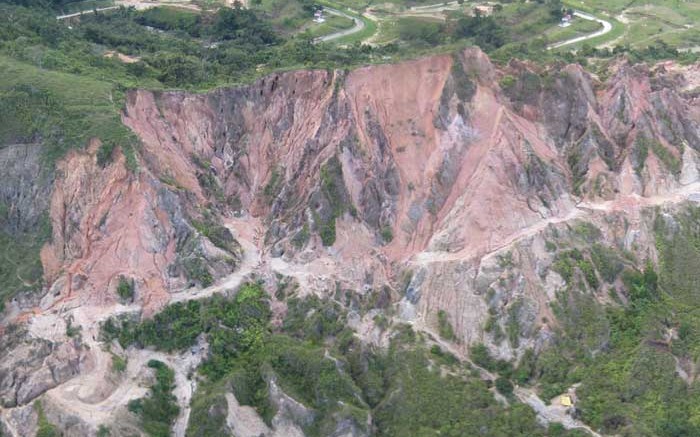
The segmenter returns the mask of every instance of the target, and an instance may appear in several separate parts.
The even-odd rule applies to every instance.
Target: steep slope
[[[40,253],[44,275],[43,295],[23,293],[7,304],[2,326],[13,338],[8,343],[18,358],[4,360],[0,375],[3,422],[20,423],[31,401],[47,391],[48,409],[67,410],[88,428],[95,429],[114,407],[124,409],[127,401],[143,394],[136,385],[138,369],[129,369],[127,380],[115,381],[109,370],[110,354],[100,348],[99,323],[118,313],[147,319],[169,303],[230,291],[253,273],[271,287],[281,275],[295,278],[303,294],[333,296],[344,290],[361,297],[384,289],[390,315],[444,340],[462,357],[471,345],[484,342],[495,357],[520,358],[527,348],[544,349],[559,325],[551,304],[578,278],[598,302],[609,303],[611,294],[625,298],[618,276],[602,282],[603,272],[585,269],[592,244],[636,255],[623,265],[633,269],[658,259],[653,224],[659,214],[676,214],[676,205],[697,198],[700,141],[697,67],[630,65],[621,59],[603,82],[576,65],[548,69],[515,61],[497,68],[476,48],[451,56],[437,56],[391,65],[370,66],[353,71],[293,71],[272,75],[247,86],[199,94],[130,90],[122,121],[141,139],[137,171],[130,171],[119,149],[106,164],[99,161],[100,140],[94,139],[85,151],[72,151],[57,164],[55,173],[28,184],[26,174],[39,165],[30,144],[0,148],[0,162],[18,168],[0,190],[1,205],[11,205],[0,224],[7,234],[37,229],[41,214],[47,214],[54,231]],[[181,392],[177,436],[185,432],[192,386]],[[157,356],[174,365],[177,381],[186,381],[192,366],[183,357]],[[70,364],[48,377],[32,379],[30,375],[56,368],[52,362],[68,355]],[[365,341],[374,341],[374,320],[359,321]],[[137,363],[147,362],[145,351],[126,352]],[[116,292],[122,283],[130,285],[130,297]],[[28,360],[31,352],[52,359]],[[562,266],[577,261],[568,276]],[[585,254],[566,258],[574,248]],[[11,435],[24,433],[11,425]],[[28,329],[6,328],[18,323]],[[71,327],[83,330],[77,338]]]

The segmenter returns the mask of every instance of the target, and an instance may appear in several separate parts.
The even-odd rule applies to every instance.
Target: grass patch
[[[52,162],[61,157],[70,149],[84,147],[90,138],[99,138],[110,150],[119,146],[128,156],[138,142],[134,134],[121,123],[119,112],[124,102],[124,93],[109,82],[97,80],[91,77],[41,69],[0,54],[0,103],[0,114],[4,121],[0,130],[0,143],[30,142],[40,139],[44,147],[43,153],[46,159]],[[103,152],[103,162],[107,162],[112,153]],[[135,159],[129,158],[130,167],[135,167]]]
[[[123,276],[119,276],[119,281],[117,287],[117,293],[119,297],[122,302],[132,302],[134,298],[135,294],[135,283],[134,278],[130,280]]]
[[[115,354],[112,354],[112,370],[117,373],[122,373],[126,370],[127,366],[127,360]]]
[[[450,341],[455,340],[455,335],[453,327],[450,321],[449,321],[447,313],[443,310],[439,310],[437,314],[438,320],[438,330],[440,337]]]
[[[56,426],[50,423],[46,417],[44,412],[43,407],[40,401],[34,401],[33,407],[38,417],[38,427],[36,437],[58,437],[62,435],[58,430]]]
[[[43,268],[39,255],[42,246],[51,238],[51,225],[47,215],[40,220],[38,229],[16,235],[10,235],[0,231],[0,289],[0,309],[2,309],[4,302],[20,292],[39,290],[43,283]],[[5,220],[6,209],[0,203],[0,220]]]

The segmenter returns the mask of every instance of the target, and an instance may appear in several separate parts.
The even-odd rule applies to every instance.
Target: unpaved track
[[[56,19],[59,20],[67,19],[80,16],[84,14],[90,14],[95,12],[99,12],[117,9],[121,6],[109,6],[111,7],[106,7],[81,11],[74,13],[56,16]]]
[[[175,376],[175,388],[173,392],[180,407],[180,414],[174,423],[173,432],[174,437],[184,437],[190,412],[190,402],[196,386],[195,381],[188,378],[195,370],[203,358],[203,351],[191,352],[187,350],[181,354],[168,354],[147,349],[130,348],[127,352],[127,368],[123,375],[116,375],[112,370],[112,355],[104,349],[107,345],[99,341],[100,324],[113,315],[140,311],[137,305],[127,306],[117,305],[109,308],[82,307],[66,309],[62,308],[55,314],[50,312],[35,317],[30,326],[35,335],[55,340],[62,335],[62,319],[72,315],[75,326],[82,326],[83,343],[89,348],[90,362],[78,376],[48,391],[46,396],[66,411],[80,417],[95,428],[112,420],[114,411],[131,401],[147,394],[149,388],[139,383],[148,363],[152,359],[162,361],[174,370]],[[205,289],[189,290],[172,294],[170,303],[208,297],[216,293],[234,290],[246,280],[259,264],[260,257],[256,242],[238,232],[242,226],[251,227],[249,221],[231,220],[228,224],[245,250],[243,259],[237,270],[214,285]]]
[[[485,257],[498,252],[534,235],[538,234],[550,225],[568,222],[591,215],[595,211],[611,212],[616,211],[624,211],[630,208],[639,208],[679,203],[686,201],[700,202],[700,181],[682,187],[676,191],[670,193],[645,197],[634,194],[622,197],[615,200],[602,202],[581,202],[563,215],[551,217],[524,228],[504,238],[502,242],[492,246],[487,244],[480,246],[466,248],[457,252],[427,251],[416,254],[413,260],[414,264],[428,264],[436,262],[445,262],[458,261],[478,257]]]
[[[118,1],[116,5],[107,7],[89,9],[73,13],[55,16],[57,20],[61,20],[68,19],[97,12],[107,11],[117,9],[121,7],[133,7],[138,10],[143,10],[160,6],[166,6],[182,8],[194,10],[201,10],[198,6],[193,4],[181,2],[147,2],[126,0],[124,1]]]
[[[447,262],[468,259],[475,256],[484,257],[498,252],[522,240],[538,234],[551,224],[563,223],[585,217],[596,211],[608,212],[621,211],[627,211],[631,208],[641,208],[681,203],[687,201],[700,202],[700,182],[695,182],[670,193],[644,197],[634,194],[611,201],[601,202],[582,202],[563,216],[548,218],[517,232],[506,238],[504,242],[494,247],[480,247],[453,253],[443,252],[423,252],[416,255],[412,261],[416,264],[427,264],[435,262]],[[519,400],[533,408],[540,420],[545,423],[561,423],[566,429],[581,429],[596,437],[604,437],[584,423],[570,416],[563,407],[555,405],[547,405],[532,389],[516,386],[513,392]],[[481,373],[483,379],[495,380],[496,375],[473,363],[464,352],[449,342],[443,340],[427,326],[417,321],[414,325],[418,330],[428,333],[436,343],[462,360],[469,363]]]
[[[89,348],[90,359],[80,375],[47,392],[46,396],[70,413],[77,415],[94,427],[110,422],[116,409],[123,407],[131,400],[144,396],[149,388],[139,383],[148,360],[156,359],[164,362],[174,370],[176,381],[175,395],[181,411],[173,429],[175,437],[184,437],[190,410],[189,406],[196,384],[186,377],[195,369],[202,357],[200,353],[167,354],[150,350],[127,350],[128,364],[125,374],[121,376],[113,375],[111,368],[111,354],[102,349],[105,345],[98,340],[100,323],[115,314],[139,311],[138,306],[84,307],[67,307],[62,306],[55,311],[47,311],[32,318],[29,328],[33,335],[53,340],[62,340],[65,336],[64,317],[73,316],[75,326],[82,326],[83,341]],[[700,200],[700,183],[696,182],[667,194],[645,197],[634,195],[622,196],[614,201],[600,202],[583,202],[557,216],[541,220],[504,238],[501,243],[494,246],[486,245],[459,252],[426,252],[416,255],[413,262],[420,264],[469,259],[476,256],[487,256],[535,235],[553,224],[566,222],[593,215],[596,211],[611,212],[680,202]],[[262,250],[262,228],[258,220],[249,217],[241,219],[231,219],[226,222],[244,249],[244,256],[237,270],[211,287],[171,294],[171,302],[199,299],[218,293],[236,289],[254,272],[266,268],[299,278],[302,285],[314,275],[308,265],[287,263],[278,258],[272,258]],[[542,420],[560,422],[567,426],[584,429],[594,436],[600,436],[581,423],[544,404],[533,391],[517,386],[515,393],[518,398],[535,409]],[[469,361],[465,353],[452,344],[443,341],[426,327],[416,324],[416,328],[430,333],[440,345],[462,359]],[[486,379],[494,379],[495,375],[475,365]]]
[[[259,252],[256,246],[253,242],[247,240],[239,239],[244,252],[242,261],[236,271],[209,287],[202,289],[193,289],[171,294],[170,303],[178,302],[196,299],[201,299],[219,293],[226,291],[235,290],[256,268],[259,264],[261,259]]]

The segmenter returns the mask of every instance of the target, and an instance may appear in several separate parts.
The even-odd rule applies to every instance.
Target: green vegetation
[[[653,44],[658,41],[681,48],[689,48],[700,43],[700,33],[694,25],[700,17],[700,9],[696,2],[689,2],[669,0],[647,0],[642,3],[619,0],[588,0],[584,2],[578,1],[566,2],[575,8],[599,15],[606,15],[606,19],[613,22],[615,34],[608,39],[619,41],[620,46],[628,46],[634,49],[638,49]],[[615,17],[622,14],[627,24],[623,25],[609,17]],[[590,44],[595,45],[601,43],[591,39]]]
[[[345,188],[343,177],[342,167],[339,160],[334,156],[325,163],[321,168],[320,172],[321,192],[329,211],[322,211],[322,215],[317,214],[317,223],[318,231],[324,246],[332,246],[336,238],[336,230],[335,232],[336,219],[344,213],[349,198]]]
[[[455,335],[454,330],[448,318],[447,313],[443,310],[439,310],[437,315],[438,317],[438,330],[440,337],[441,337],[447,340],[455,340]]]
[[[187,436],[218,436],[224,429],[227,411],[225,395],[232,392],[241,404],[253,406],[269,422],[276,411],[268,390],[273,380],[285,393],[302,403],[314,413],[312,420],[305,425],[304,430],[310,436],[329,435],[339,421],[346,421],[363,430],[366,425],[367,415],[371,412],[378,436],[422,435],[474,435],[545,436],[550,434],[536,423],[534,414],[529,408],[516,403],[507,409],[496,402],[487,384],[450,354],[435,346],[429,349],[408,325],[397,326],[389,350],[377,350],[360,342],[346,326],[346,312],[335,302],[319,298],[289,299],[289,309],[283,323],[275,329],[270,325],[271,313],[264,293],[258,284],[246,284],[231,300],[220,297],[171,305],[151,320],[140,323],[111,319],[102,327],[105,338],[117,338],[125,345],[134,343],[168,351],[183,350],[194,345],[199,334],[205,334],[211,347],[209,359],[199,368],[203,378],[193,399]],[[507,395],[513,389],[508,379],[497,382],[498,388]],[[497,362],[497,366],[512,372],[512,368]]]
[[[263,193],[267,200],[269,204],[272,204],[279,193],[282,187],[283,180],[281,179],[281,175],[279,170],[276,168],[272,170],[269,180],[263,189]]]
[[[122,302],[132,302],[134,298],[135,292],[135,283],[134,278],[130,280],[123,276],[119,276],[119,281],[117,287],[117,293],[119,297]]]
[[[114,354],[112,354],[112,369],[113,371],[118,373],[122,373],[126,370],[127,366],[127,360],[118,355]]]
[[[324,339],[337,337],[344,330],[346,323],[345,314],[338,303],[327,300],[322,300],[316,296],[313,296],[302,299],[294,297],[287,300],[288,310],[281,329],[287,334],[298,339],[304,339],[316,344],[321,344]]]
[[[594,290],[598,288],[599,283],[593,263],[584,257],[582,253],[577,249],[572,249],[557,254],[553,267],[553,270],[560,274],[567,283],[571,283],[574,278],[574,274],[577,270],[580,271],[589,286]]]
[[[383,241],[386,243],[392,242],[393,238],[393,232],[391,226],[387,225],[383,226],[380,233]]]
[[[82,328],[81,326],[77,326],[77,327],[72,324],[73,320],[72,316],[70,316],[66,321],[66,336],[71,337],[69,338],[74,338],[79,336]]]
[[[520,332],[521,329],[519,319],[521,309],[523,305],[522,299],[518,299],[509,306],[507,314],[506,330],[511,347],[516,348],[519,346]]]
[[[698,227],[700,220],[700,208],[688,207],[673,215],[657,213],[654,228],[659,256],[658,274],[649,262],[642,271],[625,266],[623,253],[595,242],[588,251],[571,249],[558,254],[558,263],[582,272],[577,263],[590,256],[594,270],[609,284],[620,279],[624,287],[614,292],[621,294],[622,306],[602,305],[589,293],[581,281],[570,281],[568,290],[559,294],[552,308],[558,322],[551,348],[536,354],[530,350],[522,359],[510,378],[521,384],[537,385],[542,398],[548,399],[562,393],[573,384],[579,383],[577,408],[585,422],[604,433],[625,436],[692,436],[700,432],[695,405],[700,401],[696,383],[682,378],[676,369],[685,369],[700,353],[696,336],[700,329],[698,320],[696,284],[700,283]],[[485,348],[472,348],[473,360],[486,368],[496,368],[496,362],[489,357]]]
[[[58,437],[61,435],[55,425],[51,424],[46,417],[41,403],[40,401],[36,401],[33,403],[33,407],[38,417],[38,427],[36,437]]]
[[[700,297],[697,286],[700,273],[700,237],[700,209],[695,207],[689,207],[673,217],[668,217],[661,214],[657,215],[654,225],[657,247],[660,257],[660,285],[668,293],[678,299],[691,305],[700,303]]]
[[[638,137],[635,142],[635,149],[638,155],[638,164],[636,169],[638,174],[640,174],[643,168],[650,149],[659,160],[663,163],[666,168],[676,175],[680,174],[681,168],[681,163],[679,158],[675,156],[672,152],[665,147],[657,140],[644,137]]]
[[[601,29],[602,25],[597,22],[579,18],[575,18],[570,26],[565,28],[558,27],[554,27],[546,31],[544,35],[549,43],[554,43],[571,39],[593,33]]]
[[[190,418],[186,435],[189,437],[213,437],[227,434],[226,420],[228,412],[228,405],[225,396],[226,392],[232,390],[231,385],[219,382],[214,383],[208,382],[199,385],[192,398]]]
[[[372,37],[377,31],[377,24],[372,20],[362,15],[357,14],[356,10],[344,7],[341,4],[327,0],[317,0],[317,3],[321,5],[341,10],[347,14],[363,22],[364,26],[363,30],[341,38],[339,38],[333,41],[334,44],[345,45],[353,45],[357,46],[370,37]],[[396,48],[395,46],[388,46],[385,48],[393,52]],[[342,4],[347,4],[350,0],[343,0]],[[365,50],[366,45],[362,45],[363,49]]]
[[[40,289],[42,285],[43,269],[39,255],[41,248],[45,242],[49,241],[51,234],[51,226],[47,215],[40,220],[37,229],[30,229],[15,235],[11,235],[0,230],[0,271],[0,313],[3,308],[5,301],[20,292]],[[7,208],[0,201],[0,224],[6,220]]]
[[[184,262],[185,275],[187,279],[204,287],[208,287],[214,283],[214,279],[207,267],[205,262],[199,256],[195,256],[186,259]]]
[[[173,31],[180,30],[195,35],[199,34],[198,28],[201,24],[201,15],[196,12],[191,10],[173,7],[156,7],[144,11],[135,19],[141,25],[148,26],[165,31]]]
[[[167,437],[171,435],[171,428],[180,411],[174,395],[172,395],[175,380],[173,371],[168,366],[161,362],[156,360],[149,360],[148,367],[154,369],[156,382],[150,389],[150,393],[147,397],[130,401],[128,404],[129,411],[135,414],[139,417],[143,429],[150,437]]]
[[[495,372],[504,377],[510,377],[513,373],[513,366],[511,362],[501,359],[495,359],[489,354],[488,349],[483,343],[477,343],[471,347],[469,351],[470,357],[473,363],[491,372]]]
[[[121,123],[115,102],[124,98],[124,93],[107,82],[96,80],[87,75],[75,75],[46,69],[51,65],[49,60],[42,60],[40,67],[26,63],[25,54],[19,54],[19,60],[9,57],[0,49],[0,75],[4,78],[0,83],[0,116],[4,121],[0,131],[1,144],[41,141],[44,146],[44,154],[50,162],[61,157],[68,149],[84,146],[90,138],[99,138],[108,152],[101,152],[101,163],[105,164],[111,157],[111,150],[118,147],[129,157],[129,165],[135,168],[135,160],[132,155],[136,142],[135,136]]]
[[[219,219],[209,210],[204,210],[202,213],[202,220],[194,219],[190,220],[196,230],[212,242],[217,247],[230,252],[236,252],[238,248],[238,243],[229,229],[225,226],[221,224]]]
[[[298,248],[302,248],[308,241],[310,237],[310,233],[308,224],[304,223],[301,229],[294,236],[291,241],[294,246]]]
[[[607,283],[612,284],[622,271],[624,268],[624,264],[614,250],[596,242],[591,249],[591,259],[596,269]]]
[[[307,31],[309,36],[314,38],[333,33],[342,30],[348,29],[354,27],[354,21],[344,17],[335,15],[328,15],[324,23],[312,25]]]

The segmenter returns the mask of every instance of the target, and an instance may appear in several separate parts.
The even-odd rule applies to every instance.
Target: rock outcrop
[[[372,65],[349,72],[323,70],[280,72],[239,88],[224,88],[201,94],[130,90],[122,120],[139,137],[138,170],[130,171],[119,149],[104,167],[97,163],[98,139],[85,150],[73,150],[57,163],[54,174],[42,173],[37,146],[17,145],[0,149],[0,167],[12,168],[0,191],[0,205],[12,205],[0,222],[2,232],[29,232],[47,212],[54,232],[42,251],[46,295],[40,303],[30,300],[15,302],[4,322],[33,323],[32,334],[12,346],[14,357],[0,362],[0,397],[5,407],[21,406],[80,371],[81,350],[54,332],[43,335],[37,317],[89,307],[81,321],[87,341],[96,343],[97,324],[114,312],[135,312],[147,318],[168,303],[226,290],[253,272],[267,278],[277,274],[295,277],[303,293],[332,293],[345,288],[362,295],[387,286],[400,318],[438,336],[439,324],[451,324],[455,349],[464,352],[470,344],[484,341],[499,358],[515,358],[527,347],[545,348],[555,321],[550,304],[566,289],[566,279],[553,267],[560,252],[595,242],[636,253],[639,262],[655,259],[652,207],[691,200],[700,182],[700,105],[696,67],[682,67],[671,63],[649,67],[618,61],[604,82],[576,65],[544,68],[517,61],[497,67],[478,49],[470,49],[453,56],[436,56],[390,65]],[[615,286],[590,276],[584,287],[603,302]],[[115,290],[123,278],[133,285],[133,299],[122,300]],[[350,424],[338,423],[337,435],[358,435]],[[285,410],[288,417],[303,414]]]

